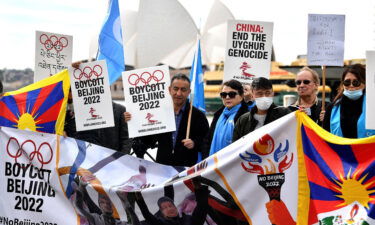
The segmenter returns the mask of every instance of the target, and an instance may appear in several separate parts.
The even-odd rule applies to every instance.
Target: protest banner
[[[308,35],[307,56],[309,65],[332,66],[343,66],[344,58],[344,51],[345,29],[345,15],[317,14],[308,14]]]
[[[375,51],[366,51],[366,129],[375,129],[375,117],[373,113],[374,111],[375,113],[375,100],[374,102],[375,96]]]
[[[36,31],[36,37],[35,41],[36,45],[35,50],[35,63],[34,78],[34,82],[41,80],[55,74],[71,65],[72,61],[72,57],[73,37],[68,35],[59,34],[40,31]]]
[[[63,134],[68,96],[70,86],[69,79],[69,75],[67,70],[63,70],[57,74],[17,90],[10,92],[6,92],[0,100],[0,126],[4,126],[9,127],[47,133],[55,133],[61,135]]]
[[[151,67],[143,69],[129,71],[123,72],[122,76],[125,99],[125,104],[127,111],[131,113],[132,119],[128,121],[129,137],[136,137],[168,132],[176,130],[175,120],[172,100],[168,88],[170,85],[170,78],[168,66],[164,65],[164,66]]]
[[[273,29],[273,22],[246,21],[230,20],[228,21],[227,36],[227,45],[225,58],[224,75],[223,82],[231,79],[235,79],[241,82],[250,82],[257,77],[269,77],[271,66],[272,43]]]
[[[28,225],[57,224],[104,224],[106,220],[116,224],[140,225],[145,224],[162,224],[167,221],[167,215],[187,225],[214,224],[236,225],[241,224],[263,225],[268,224],[353,224],[362,225],[375,223],[374,190],[375,186],[374,179],[375,137],[363,139],[345,139],[330,134],[318,126],[302,112],[295,112],[262,127],[247,135],[196,165],[189,168],[174,167],[158,164],[78,140],[59,136],[7,128],[0,129],[0,149],[3,153],[0,159],[0,181],[8,185],[0,185],[0,194],[4,200],[0,202],[0,224],[16,224],[16,220]]]
[[[108,74],[105,60],[101,60],[88,63],[79,64],[79,68],[70,67],[69,72],[71,83],[71,88],[73,99],[74,111],[80,113],[75,113],[76,130],[79,131],[110,127],[114,126],[114,120],[111,94],[109,86]]]

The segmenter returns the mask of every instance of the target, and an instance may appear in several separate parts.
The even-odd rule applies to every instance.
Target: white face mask
[[[259,98],[255,98],[255,103],[258,109],[263,110],[268,110],[271,105],[273,102],[273,97],[261,97]]]

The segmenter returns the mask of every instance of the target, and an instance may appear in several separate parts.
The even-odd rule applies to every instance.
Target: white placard
[[[272,22],[244,21],[232,20],[228,20],[227,37],[227,45],[225,57],[224,76],[223,81],[234,79],[239,80],[241,82],[250,82],[257,77],[264,77],[268,78],[270,73],[272,48],[273,24]]]
[[[309,65],[334,66],[343,66],[344,58],[344,51],[345,29],[345,15],[314,14],[308,14],[308,43],[307,56]]]
[[[374,102],[375,96],[375,51],[367,51],[366,54],[366,129],[375,129],[375,118],[374,114],[375,108],[375,100]]]
[[[135,137],[148,135],[168,132],[176,130],[175,119],[172,100],[168,88],[170,85],[170,78],[168,66],[165,65],[161,66],[147,68],[123,72],[122,76],[124,89],[126,110],[131,113],[132,119],[128,121],[129,137]]]
[[[36,82],[55,74],[71,65],[72,61],[72,54],[73,38],[72,36],[38,31],[36,31],[35,63],[34,82]]]
[[[114,126],[114,120],[111,94],[106,62],[103,60],[81,64],[78,69],[71,67],[69,69],[69,73],[71,82],[71,86],[75,116],[76,127],[77,131],[96,129]]]

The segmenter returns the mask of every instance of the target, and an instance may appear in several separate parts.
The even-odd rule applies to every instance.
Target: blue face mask
[[[360,90],[349,91],[351,90],[344,90],[343,94],[347,97],[352,100],[356,100],[360,98],[363,94],[363,89],[358,89]]]

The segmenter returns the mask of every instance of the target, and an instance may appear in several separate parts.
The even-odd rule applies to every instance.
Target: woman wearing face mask
[[[288,108],[277,106],[273,103],[273,98],[274,94],[272,84],[268,79],[261,77],[254,79],[252,83],[252,94],[255,100],[255,107],[252,108],[250,112],[246,113],[239,118],[235,125],[233,136],[233,142],[258,128],[275,120],[291,112]]]
[[[214,115],[213,120],[210,127],[207,140],[206,153],[207,154],[202,157],[206,157],[215,153],[232,143],[232,136],[235,123],[240,116],[248,111],[248,106],[243,100],[243,96],[244,92],[242,84],[238,81],[232,79],[224,83],[222,87],[222,91],[220,95],[222,99],[223,105]]]
[[[323,128],[335,135],[347,138],[361,138],[375,135],[375,130],[365,130],[366,97],[365,92],[365,74],[366,70],[364,66],[360,64],[355,64],[345,69],[342,76],[340,85],[337,96],[334,99],[332,104],[327,107],[323,123]]]

